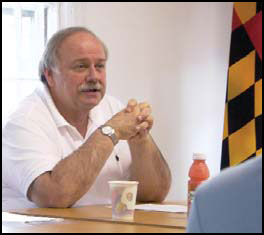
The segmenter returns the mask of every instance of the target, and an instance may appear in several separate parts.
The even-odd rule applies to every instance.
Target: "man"
[[[216,177],[203,184],[197,189],[191,209],[187,228],[187,232],[194,233],[262,233],[262,157],[258,157],[257,159],[252,159],[233,168],[226,169]]]
[[[90,31],[82,27],[73,27],[59,31],[50,39],[40,64],[40,76],[45,85],[43,89],[38,89],[22,103],[20,107],[10,118],[3,131],[3,176],[2,185],[3,189],[2,198],[3,209],[33,207],[55,207],[64,208],[92,204],[99,204],[109,202],[108,180],[134,180],[139,181],[137,200],[142,202],[153,201],[160,202],[165,199],[171,185],[171,175],[168,166],[149,133],[153,123],[150,104],[138,102],[132,98],[124,108],[115,98],[105,95],[106,87],[106,72],[107,50],[102,41]]]

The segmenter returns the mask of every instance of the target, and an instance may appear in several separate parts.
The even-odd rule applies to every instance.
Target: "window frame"
[[[3,66],[2,80],[34,80],[38,79],[38,66],[35,62],[40,60],[45,46],[47,41],[54,32],[58,30],[59,16],[59,3],[51,2],[2,2],[2,24],[4,24],[4,15],[11,15],[13,12],[15,29],[13,29],[16,40],[15,46],[13,45],[15,53],[15,58],[12,58],[14,66],[14,70],[12,76],[7,72]],[[30,41],[35,43],[30,43],[30,46],[33,47],[29,52],[35,64],[32,70],[27,74],[27,70],[25,68],[25,55],[27,55],[27,51],[22,52],[25,45],[22,39],[23,39],[22,31],[23,23],[22,21],[26,18],[30,16],[30,12],[33,12],[34,16],[33,21],[30,30],[32,30]],[[3,49],[2,61],[6,56]],[[2,47],[5,47],[3,40],[2,43]]]

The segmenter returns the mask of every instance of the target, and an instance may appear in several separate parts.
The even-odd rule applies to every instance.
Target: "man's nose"
[[[95,65],[91,65],[89,68],[88,73],[86,76],[86,80],[89,81],[97,81],[99,79],[98,72],[95,67]]]

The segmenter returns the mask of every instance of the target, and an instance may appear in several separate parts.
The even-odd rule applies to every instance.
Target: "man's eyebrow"
[[[104,58],[101,59],[98,59],[99,62],[106,62],[108,60]]]
[[[90,62],[90,60],[86,58],[78,58],[80,59],[76,59],[73,61],[74,63],[79,62]],[[97,62],[105,62],[108,60],[104,58],[100,58],[95,60]]]

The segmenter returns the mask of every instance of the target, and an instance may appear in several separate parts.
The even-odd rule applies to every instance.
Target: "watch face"
[[[109,135],[109,134],[113,134],[113,128],[109,126],[104,126],[102,129],[103,133]]]
[[[115,130],[110,126],[101,126],[101,128],[100,128],[102,133],[105,135],[109,136],[112,140],[112,141],[115,146],[118,142],[118,140],[116,136],[115,135]]]

